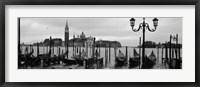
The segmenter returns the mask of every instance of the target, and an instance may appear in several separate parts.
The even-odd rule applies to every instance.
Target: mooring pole
[[[141,64],[142,60],[141,55],[141,36],[139,39],[139,70],[141,68]]]
[[[128,62],[128,47],[126,45],[126,59],[125,63],[127,66]]]
[[[170,35],[170,39],[169,46],[169,63],[171,66],[171,43],[172,35]]]
[[[74,44],[75,36],[73,34],[73,58],[74,56]]]
[[[67,58],[69,58],[69,42],[67,40],[67,49],[66,54],[67,52]]]
[[[75,46],[75,55],[76,57],[77,47],[77,46]]]
[[[46,47],[46,53],[48,53],[48,44]]]
[[[157,46],[157,62],[159,62],[159,46]]]
[[[58,54],[60,58],[60,46],[59,49]]]
[[[107,54],[106,49],[106,45],[105,47],[105,67],[107,67],[107,57],[106,54],[107,56],[106,52]]]
[[[81,58],[81,47],[80,45],[79,54],[79,58]]]
[[[178,50],[179,60],[181,60],[181,50],[179,49],[181,49],[181,45],[180,43],[178,47],[180,47],[178,48],[179,52]]]
[[[163,46],[162,49],[162,54],[161,56],[162,60],[162,64],[163,62]]]
[[[52,54],[51,53],[51,49],[52,41],[52,37],[50,35],[50,45],[49,49],[50,53],[50,58]]]
[[[37,57],[39,57],[39,43],[37,41]]]
[[[168,52],[167,41],[166,43],[166,47],[165,45],[166,50],[165,53],[165,57],[167,61],[168,62],[169,62],[168,57]]]
[[[94,36],[93,40],[92,51],[92,58],[95,60],[93,62],[97,63],[97,55],[96,58],[94,58],[94,54],[95,48],[96,43],[95,42],[96,38]]]
[[[117,48],[114,48],[114,53],[116,59],[117,52]]]
[[[53,49],[52,57],[53,56],[54,58],[54,41],[52,41]]]
[[[43,44],[43,55],[45,52],[45,46]]]
[[[109,64],[110,66],[110,62],[111,58],[110,59],[111,55],[111,43],[109,41]]]
[[[172,58],[174,58],[174,48],[172,48]]]
[[[176,34],[176,50],[178,51],[179,46],[178,48],[179,45],[178,44],[178,34]],[[178,53],[177,51],[176,58],[177,60],[178,57]]]
[[[63,48],[62,51],[62,56],[64,53],[63,52]]]
[[[28,52],[31,52],[31,44],[29,45],[30,47],[30,51]]]

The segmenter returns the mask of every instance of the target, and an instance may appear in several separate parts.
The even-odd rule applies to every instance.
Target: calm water
[[[162,50],[161,48],[157,49],[159,48],[145,48],[145,53],[148,57],[150,55],[152,51],[153,51],[157,58],[157,62],[161,62]],[[58,47],[54,47],[54,52],[52,51],[53,54],[57,56],[58,54],[59,56],[59,48],[60,48],[60,54],[62,54],[62,49],[64,53],[65,52],[65,48],[63,47]],[[45,54],[49,51],[49,47],[45,46],[40,46],[39,49],[39,53],[41,54]],[[114,66],[115,63],[114,62],[115,59],[114,48],[111,48],[111,59],[109,67],[110,66]],[[133,56],[133,49],[137,49],[136,50],[139,54],[139,48],[128,47],[128,58]],[[100,52],[100,56],[104,58],[104,64],[105,62],[105,50],[108,50],[107,52],[109,52],[109,51],[108,48],[100,48]],[[122,53],[124,53],[125,56],[126,52],[126,48],[124,47],[120,47],[122,48],[117,48],[117,55],[120,49]],[[30,46],[22,46],[21,48],[22,52],[23,55],[25,52],[25,48],[28,47],[29,50],[27,51],[30,52]],[[72,57],[73,55],[73,47],[69,47],[69,57]],[[36,56],[37,54],[37,47],[35,46],[33,46],[34,51],[33,55]],[[81,47],[79,47],[78,49],[79,51],[81,48],[81,52],[84,49],[86,51],[84,47],[79,48]],[[165,49],[163,49],[163,57],[165,57]],[[76,54],[78,54],[80,52],[78,51],[78,53],[77,52],[77,47],[75,51],[74,49],[74,54],[76,50]],[[182,48],[181,50],[181,58],[182,56]],[[175,53],[174,51],[174,55],[175,57]],[[98,50],[99,52],[99,49],[97,49]],[[142,48],[141,51],[142,53]],[[53,51],[53,48],[52,49]]]

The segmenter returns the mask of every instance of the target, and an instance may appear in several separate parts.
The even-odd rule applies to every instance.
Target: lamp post
[[[137,32],[141,29],[143,30],[143,38],[142,51],[142,64],[146,63],[145,62],[144,59],[145,61],[145,30],[147,29],[151,32],[157,31],[156,30],[156,29],[158,25],[158,20],[159,19],[155,18],[151,21],[153,21],[154,29],[150,29],[149,24],[145,22],[145,18],[143,18],[143,22],[139,24],[139,28],[138,29],[134,29],[135,23],[135,19],[133,18],[130,19],[130,24],[132,28],[132,31]]]

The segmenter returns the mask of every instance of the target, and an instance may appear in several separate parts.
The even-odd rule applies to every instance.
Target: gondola
[[[64,56],[63,63],[65,63],[67,65],[73,65],[77,64],[77,62],[75,58],[73,57],[69,58],[71,57],[67,58],[67,56]]]
[[[120,67],[125,66],[126,57],[125,57],[123,53],[119,50],[119,52],[115,59],[115,67]]]
[[[155,65],[156,59],[156,57],[153,51],[152,51],[150,55],[147,57],[145,57],[145,61],[143,65],[142,66],[143,69],[147,69],[151,68]]]
[[[130,57],[129,62],[129,67],[132,68],[138,66],[140,63],[140,56],[134,48],[134,52],[133,57]]]
[[[80,65],[78,66],[83,66],[84,64],[84,60],[85,62],[87,58],[88,60],[87,55],[87,53],[83,51],[81,51],[83,52],[78,55],[76,55],[72,58],[76,59],[76,62]]]
[[[18,59],[18,63],[19,67],[27,66],[26,67],[29,65],[32,65],[30,64],[32,59],[34,56],[33,55],[34,51],[33,48],[31,52],[26,54],[22,54],[20,53],[18,57],[20,57]],[[27,48],[26,51],[28,52]]]
[[[86,58],[83,57],[79,55],[78,55],[74,56],[74,57],[79,65],[79,66],[83,66],[84,64],[84,62]]]

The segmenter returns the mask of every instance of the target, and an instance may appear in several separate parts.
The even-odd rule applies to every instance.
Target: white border
[[[34,6],[28,5],[5,5],[5,16],[6,16],[5,20],[6,25],[5,26],[6,42],[5,40],[6,48],[5,61],[6,65],[5,76],[5,81],[8,82],[194,82],[195,80],[195,5],[162,5],[158,6],[148,5],[143,6],[141,5],[116,5],[108,6],[110,5],[105,6],[101,5],[95,6],[79,5],[81,6],[73,5],[65,5],[53,6],[45,5],[47,6],[39,5],[40,6],[32,5]],[[17,70],[17,17],[183,17],[183,70],[112,70],[79,70],[59,69],[53,70],[55,69],[49,70]]]

